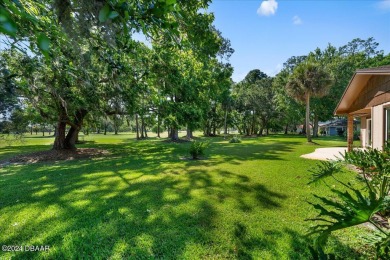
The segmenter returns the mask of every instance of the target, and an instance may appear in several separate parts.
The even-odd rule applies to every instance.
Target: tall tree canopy
[[[0,32],[8,36],[4,40],[10,49],[16,49],[25,55],[21,59],[26,66],[14,65],[14,70],[19,71],[18,76],[22,83],[19,89],[20,95],[30,100],[44,117],[54,117],[57,122],[57,133],[53,149],[73,149],[84,119],[88,114],[113,115],[146,108],[145,103],[134,101],[143,97],[153,90],[151,78],[153,63],[151,49],[133,39],[134,33],[142,33],[153,42],[152,49],[164,48],[169,56],[178,51],[185,54],[185,58],[176,56],[176,69],[181,67],[181,61],[190,60],[191,52],[195,60],[188,66],[183,66],[187,71],[180,74],[180,85],[184,88],[192,84],[191,80],[198,77],[191,77],[191,72],[198,62],[205,63],[215,58],[222,52],[230,51],[230,45],[212,25],[213,15],[200,10],[206,10],[210,1],[191,0],[187,1],[166,0],[124,1],[93,0],[95,1],[49,0],[19,2],[6,0],[1,3],[1,21]],[[70,128],[66,134],[67,124]],[[167,88],[174,88],[172,84]],[[48,109],[54,113],[47,113]]]

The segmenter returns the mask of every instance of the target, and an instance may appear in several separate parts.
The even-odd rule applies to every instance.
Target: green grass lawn
[[[312,193],[323,195],[329,194],[326,185],[307,185],[310,178],[309,171],[317,162],[298,157],[324,146],[346,146],[345,140],[335,138],[321,138],[314,140],[320,145],[308,145],[303,137],[278,135],[256,138],[243,138],[241,144],[230,144],[222,138],[207,138],[211,143],[205,160],[186,160],[189,143],[169,143],[153,138],[136,142],[133,134],[91,135],[83,138],[87,142],[79,147],[96,147],[108,150],[112,153],[109,157],[70,161],[7,166],[0,169],[0,245],[49,245],[49,252],[24,252],[10,253],[0,252],[0,257],[59,259],[85,258],[118,259],[127,258],[150,259],[223,259],[228,258],[251,259],[304,259],[310,256],[308,246],[313,240],[304,236],[311,223],[303,220],[315,216],[316,212],[306,201],[313,198]],[[332,237],[328,250],[337,253],[339,257],[355,259],[364,251],[364,241],[359,237],[364,230],[356,228]],[[0,148],[0,160],[22,152],[49,149],[54,138],[28,137],[25,144]],[[345,171],[340,178],[346,180],[353,179],[353,173]],[[329,180],[328,185],[339,185]]]

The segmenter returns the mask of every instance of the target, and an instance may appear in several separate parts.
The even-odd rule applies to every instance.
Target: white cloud
[[[293,20],[293,24],[296,25],[301,25],[303,23],[300,17],[296,15],[291,19]]]
[[[278,7],[278,2],[277,4],[276,0],[263,0],[261,4],[257,11],[257,14],[263,16],[268,16],[273,15],[275,14]]]
[[[377,3],[377,7],[382,10],[390,10],[390,0],[383,0]]]
[[[264,70],[264,74],[265,73],[270,76],[273,77],[275,76],[282,70],[283,66],[280,62],[279,64],[278,64],[273,68],[269,68]]]

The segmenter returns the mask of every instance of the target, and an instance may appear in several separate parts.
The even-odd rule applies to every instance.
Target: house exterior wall
[[[332,136],[336,136],[337,134],[336,128],[334,127],[329,127],[329,135]]]
[[[367,147],[367,141],[368,143],[367,136],[367,117],[361,117],[361,121],[360,138],[362,147]]]
[[[384,145],[384,141],[385,139],[384,135],[385,125],[385,113],[384,109],[386,105],[387,106],[390,105],[390,101],[386,103],[376,106],[375,105],[372,109],[372,148],[377,149],[382,149]]]
[[[380,105],[390,100],[390,75],[374,75],[367,83],[367,84],[359,96],[353,103],[350,108],[350,111],[355,111],[367,107],[372,107]]]

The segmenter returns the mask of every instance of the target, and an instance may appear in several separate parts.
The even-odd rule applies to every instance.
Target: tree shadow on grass
[[[47,254],[48,258],[180,258],[189,252],[205,257],[218,253],[217,249],[223,242],[213,235],[213,231],[218,224],[216,220],[221,213],[216,206],[233,201],[234,209],[243,213],[250,212],[255,208],[276,209],[281,208],[281,201],[287,198],[283,193],[270,190],[265,185],[251,182],[248,176],[218,169],[206,170],[206,167],[226,163],[239,164],[245,161],[262,159],[283,160],[283,154],[292,151],[297,142],[246,144],[236,146],[213,144],[211,153],[220,157],[201,161],[180,161],[180,156],[186,153],[188,144],[168,144],[158,141],[134,141],[121,145],[95,144],[91,147],[107,149],[114,153],[110,157],[70,162],[59,162],[49,165],[40,163],[35,165],[9,168],[6,174],[0,174],[0,213],[2,217],[0,224],[0,240],[5,244],[35,244],[50,245],[53,249]],[[239,256],[250,255],[256,244],[271,248],[273,242],[265,237],[242,242],[243,249]],[[22,258],[45,257],[44,253],[20,252],[16,256]],[[223,256],[230,257],[230,252],[218,252]]]
[[[283,231],[290,236],[290,241],[291,249],[289,253],[289,259],[301,259],[303,258],[308,259],[312,259],[314,258],[308,247],[313,246],[314,242],[314,237],[310,237],[300,234],[292,229],[288,229],[288,228]],[[362,259],[357,249],[352,248],[349,246],[343,243],[337,238],[334,236],[330,236],[328,244],[332,244],[332,252],[328,252],[333,254],[337,259]]]
[[[17,155],[24,153],[28,153],[45,150],[49,150],[51,147],[47,145],[16,145],[12,146],[0,147],[0,160],[6,159],[11,157]]]
[[[263,160],[284,160],[284,155],[292,151],[297,144],[301,143],[297,141],[290,141],[274,142],[263,142],[235,144],[221,143],[222,138],[212,138],[211,145],[206,152],[208,158],[200,162],[187,160],[187,166],[194,166],[198,165],[207,166],[215,166],[219,164],[227,163],[235,165],[241,165],[244,161]],[[178,161],[184,156],[189,156],[189,143],[166,143],[159,139],[152,138],[147,140],[123,139],[121,144],[103,144],[92,141],[87,141],[87,143],[78,145],[77,148],[95,148],[107,150],[111,153],[110,157],[120,158],[139,159],[154,163],[154,162],[163,163],[167,162]],[[8,158],[20,154],[52,149],[50,145],[28,145],[26,146],[20,145],[3,148],[0,152],[0,160]]]
[[[242,259],[246,260],[255,259],[253,255],[253,250],[260,250],[269,252],[277,259],[283,257],[277,252],[277,247],[276,240],[272,238],[275,237],[280,236],[280,232],[274,231],[265,231],[262,236],[254,237],[248,234],[247,228],[244,224],[237,222],[234,228],[235,246],[235,250],[234,254],[237,259]]]
[[[259,251],[266,252],[270,255],[272,259],[294,259],[298,260],[303,259],[315,259],[315,258],[310,251],[309,247],[313,246],[313,238],[299,233],[289,228],[285,228],[281,231],[271,230],[265,230],[261,236],[250,235],[246,226],[240,222],[236,222],[234,230],[235,244],[235,251],[232,253],[239,259],[256,259],[253,254],[255,250]],[[336,259],[360,259],[361,257],[358,252],[358,251],[342,243],[336,237],[331,237],[332,249]],[[283,255],[278,247],[277,240],[282,236],[284,236],[288,242],[286,246],[290,249]]]
[[[165,258],[182,258],[192,245],[195,249],[194,253],[200,257],[215,253],[213,248],[217,248],[223,242],[213,235],[213,230],[220,224],[215,221],[220,213],[215,206],[225,203],[225,199],[233,200],[238,210],[250,210],[255,207],[275,208],[279,207],[278,200],[284,199],[284,195],[270,191],[264,186],[252,183],[248,177],[227,171],[208,171],[183,167],[181,175],[169,174],[161,174],[160,165],[148,159],[132,158],[113,158],[109,160],[86,161],[59,163],[49,166],[38,164],[26,167],[12,167],[12,174],[0,176],[1,197],[0,202],[0,213],[2,217],[0,224],[0,239],[3,244],[51,245],[51,252],[16,252],[17,258]],[[206,250],[201,253],[195,250]]]

